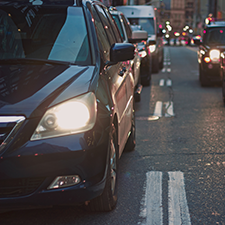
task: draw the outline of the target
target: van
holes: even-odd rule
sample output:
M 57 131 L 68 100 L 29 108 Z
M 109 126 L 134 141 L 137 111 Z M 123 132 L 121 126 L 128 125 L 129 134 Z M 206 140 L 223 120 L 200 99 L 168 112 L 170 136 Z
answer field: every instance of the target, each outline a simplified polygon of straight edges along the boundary
M 163 51 L 163 47 L 162 32 L 158 25 L 158 18 L 156 9 L 152 6 L 146 5 L 127 5 L 125 6 L 117 6 L 116 8 L 120 11 L 124 13 L 124 14 L 128 19 L 131 25 L 139 25 L 143 28 L 142 29 L 147 31 L 148 32 L 148 36 L 147 45 L 149 50 L 150 50 L 152 57 L 152 72 L 154 73 L 158 73 L 160 68 L 161 70 L 163 67 L 164 55 Z

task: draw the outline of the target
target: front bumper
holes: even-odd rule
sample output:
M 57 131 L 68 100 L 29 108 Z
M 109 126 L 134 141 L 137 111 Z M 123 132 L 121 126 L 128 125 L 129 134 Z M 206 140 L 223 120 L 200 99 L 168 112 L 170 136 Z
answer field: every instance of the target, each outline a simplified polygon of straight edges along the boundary
M 104 189 L 107 164 L 108 135 L 106 131 L 97 145 L 93 145 L 94 132 L 90 133 L 80 134 L 49 139 L 38 141 L 28 142 L 18 149 L 7 154 L 3 154 L 0 159 L 0 211 L 4 211 L 21 208 L 46 207 L 54 205 L 75 204 L 81 204 L 100 195 Z M 70 175 L 79 175 L 81 182 L 76 185 L 64 188 L 48 190 L 48 187 L 57 176 L 67 176 Z

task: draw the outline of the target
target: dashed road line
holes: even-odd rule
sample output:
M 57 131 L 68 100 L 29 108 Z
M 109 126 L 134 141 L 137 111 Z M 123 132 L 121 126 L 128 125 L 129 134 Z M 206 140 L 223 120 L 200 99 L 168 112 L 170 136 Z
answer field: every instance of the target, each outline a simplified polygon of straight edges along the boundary
M 166 110 L 165 117 L 174 117 L 175 115 L 173 109 L 173 102 L 166 102 L 165 105 Z
M 150 171 L 146 173 L 146 187 L 144 187 L 145 194 L 140 212 L 140 216 L 143 220 L 137 224 L 148 225 L 163 225 L 163 204 L 162 200 L 163 192 L 163 181 L 162 183 L 163 176 L 168 173 L 157 171 Z M 183 172 L 179 171 L 174 171 L 172 172 L 168 172 L 169 179 L 168 182 L 168 197 L 167 195 L 168 203 L 168 208 L 164 212 L 168 211 L 168 225 L 191 225 L 191 221 L 186 196 L 184 178 Z
M 155 116 L 162 117 L 162 111 L 163 103 L 161 101 L 157 101 L 155 107 L 153 116 L 154 115 Z
M 164 104 L 165 106 L 165 117 L 173 117 L 175 116 L 173 107 L 173 103 L 172 101 L 166 102 L 163 104 L 163 102 L 161 101 L 157 101 L 155 105 L 153 117 L 154 116 L 162 117 L 163 115 L 162 116 L 163 112 L 163 106 Z
M 166 86 L 169 86 L 167 87 L 172 86 L 172 80 L 171 79 L 167 79 L 166 82 Z M 162 86 L 160 87 L 164 86 L 165 82 L 165 79 L 160 79 L 159 84 L 159 86 Z
M 168 172 L 169 176 L 168 190 L 169 192 L 168 197 L 169 201 L 168 201 L 169 225 L 191 225 L 189 210 L 187 203 L 186 195 L 185 191 L 184 176 L 182 172 L 178 171 L 174 172 Z

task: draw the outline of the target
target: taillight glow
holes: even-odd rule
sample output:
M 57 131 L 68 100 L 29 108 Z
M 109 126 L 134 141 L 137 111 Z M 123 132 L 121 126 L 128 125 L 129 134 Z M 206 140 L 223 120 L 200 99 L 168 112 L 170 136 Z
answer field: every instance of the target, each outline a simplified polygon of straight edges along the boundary
M 204 60 L 206 63 L 210 63 L 211 61 L 210 57 L 205 57 Z

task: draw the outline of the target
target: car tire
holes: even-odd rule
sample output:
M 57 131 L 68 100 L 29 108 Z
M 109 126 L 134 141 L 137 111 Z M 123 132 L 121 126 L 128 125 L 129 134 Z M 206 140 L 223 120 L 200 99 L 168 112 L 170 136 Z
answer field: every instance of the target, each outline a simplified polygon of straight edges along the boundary
M 109 139 L 109 151 L 108 164 L 106 180 L 105 187 L 102 194 L 98 197 L 90 201 L 88 205 L 84 207 L 89 211 L 96 212 L 105 212 L 110 211 L 114 209 L 117 203 L 117 183 L 118 163 L 118 148 L 117 133 L 115 128 L 113 124 L 112 129 L 113 129 L 112 134 Z
M 130 136 L 128 138 L 127 142 L 124 149 L 125 152 L 129 152 L 134 151 L 136 144 L 136 135 L 135 120 L 135 110 L 133 106 L 132 119 L 131 123 Z
M 200 67 L 199 65 L 199 80 L 202 87 L 206 87 L 210 85 L 210 84 L 209 80 L 205 77 L 203 72 L 201 68 Z
M 222 92 L 223 102 L 225 106 L 225 78 L 223 74 L 222 83 Z

